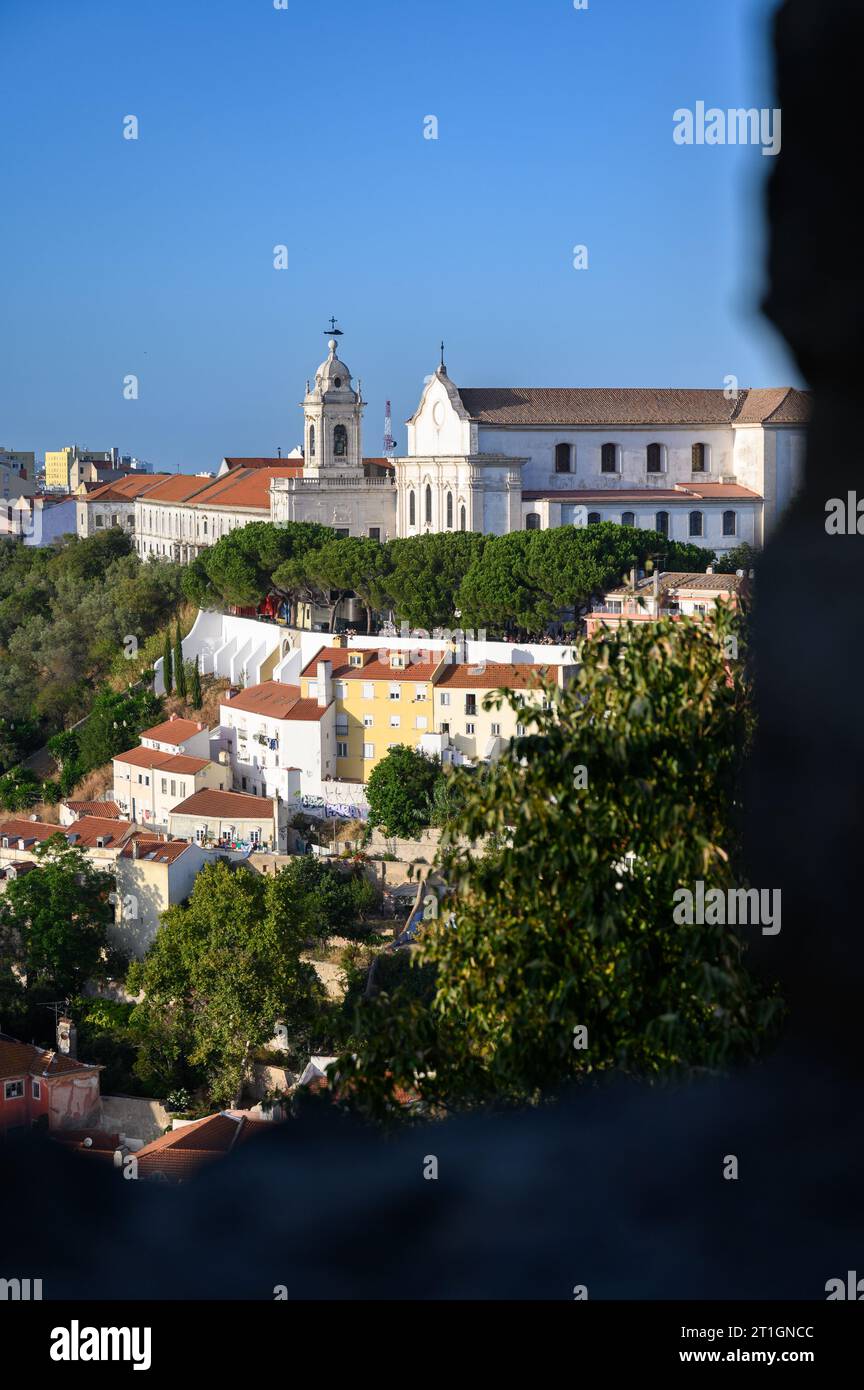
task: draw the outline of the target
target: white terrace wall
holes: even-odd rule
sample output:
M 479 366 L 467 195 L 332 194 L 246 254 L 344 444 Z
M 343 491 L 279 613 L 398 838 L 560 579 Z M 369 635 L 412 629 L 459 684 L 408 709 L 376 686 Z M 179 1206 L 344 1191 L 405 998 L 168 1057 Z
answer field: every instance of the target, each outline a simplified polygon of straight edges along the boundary
M 288 684 L 299 684 L 301 672 L 323 648 L 332 643 L 333 635 L 283 627 L 273 623 L 201 610 L 192 629 L 183 642 L 184 659 L 191 660 L 197 655 L 202 673 L 218 675 L 236 684 L 248 686 L 267 679 L 275 679 Z M 480 639 L 465 641 L 460 658 L 479 666 L 482 661 L 573 666 L 576 660 L 573 645 L 514 644 Z M 406 636 L 401 629 L 397 635 L 354 636 L 349 643 L 353 648 L 399 650 L 410 648 L 438 652 L 446 650 L 450 644 L 447 640 L 424 635 L 420 629 L 410 630 Z M 161 658 L 156 664 L 156 692 L 162 694 Z

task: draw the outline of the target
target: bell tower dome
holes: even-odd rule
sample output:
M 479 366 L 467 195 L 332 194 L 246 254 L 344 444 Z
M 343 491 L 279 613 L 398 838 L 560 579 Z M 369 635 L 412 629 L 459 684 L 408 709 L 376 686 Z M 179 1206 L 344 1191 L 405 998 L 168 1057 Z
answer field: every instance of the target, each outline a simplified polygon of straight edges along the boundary
M 365 403 L 359 388 L 355 391 L 349 367 L 337 356 L 337 341 L 332 337 L 328 343 L 329 355 L 316 371 L 314 385 L 308 384 L 303 404 L 305 424 L 304 439 L 304 475 L 327 473 L 333 475 L 363 475 L 362 452 L 362 414 Z

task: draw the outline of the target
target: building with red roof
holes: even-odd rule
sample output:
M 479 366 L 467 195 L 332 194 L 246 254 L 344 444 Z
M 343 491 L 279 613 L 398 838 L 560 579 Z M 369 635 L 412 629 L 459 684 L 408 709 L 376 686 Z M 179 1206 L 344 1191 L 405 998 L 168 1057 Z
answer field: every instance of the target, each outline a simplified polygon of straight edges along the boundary
M 0 1139 L 37 1127 L 49 1129 L 82 1128 L 98 1119 L 100 1104 L 99 1076 L 101 1068 L 78 1060 L 58 1050 L 50 1050 L 22 1042 L 4 1033 L 0 1033 Z
M 272 1128 L 272 1121 L 253 1118 L 242 1112 L 223 1111 L 196 1121 L 176 1123 L 176 1127 L 138 1150 L 133 1156 L 136 1175 L 139 1180 L 183 1182 L 195 1177 L 204 1168 Z

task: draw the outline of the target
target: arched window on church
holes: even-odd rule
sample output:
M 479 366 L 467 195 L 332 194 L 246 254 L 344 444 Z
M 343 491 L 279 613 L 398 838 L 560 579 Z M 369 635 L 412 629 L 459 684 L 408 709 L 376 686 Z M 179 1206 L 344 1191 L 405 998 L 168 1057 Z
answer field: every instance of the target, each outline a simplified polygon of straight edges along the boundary
M 569 473 L 571 470 L 571 446 L 567 443 L 558 443 L 555 448 L 555 469 L 556 473 Z
M 539 530 L 541 526 L 541 517 L 539 513 L 534 512 L 526 514 L 525 525 L 527 530 Z
M 340 423 L 335 426 L 334 431 L 334 457 L 343 457 L 347 455 L 348 449 L 348 435 L 346 426 Z
M 316 437 L 315 426 L 311 424 L 309 434 L 309 441 L 310 457 L 315 457 L 316 451 Z
M 409 492 L 409 526 L 413 527 L 416 526 L 416 500 L 413 490 Z
M 464 503 L 460 507 L 460 530 L 464 532 L 466 529 L 466 509 Z
M 452 495 L 449 491 L 446 495 L 446 529 L 451 530 L 453 529 L 453 500 Z
M 425 488 L 424 499 L 424 519 L 426 525 L 432 525 L 432 492 L 431 485 L 427 484 Z

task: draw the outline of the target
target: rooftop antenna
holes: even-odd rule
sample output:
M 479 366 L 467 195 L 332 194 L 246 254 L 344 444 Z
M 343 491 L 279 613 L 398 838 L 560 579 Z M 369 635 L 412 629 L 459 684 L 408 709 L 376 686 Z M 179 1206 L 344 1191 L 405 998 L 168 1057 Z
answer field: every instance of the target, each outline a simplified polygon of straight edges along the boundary
M 325 336 L 333 337 L 343 336 L 343 330 L 337 327 L 337 320 L 335 316 L 331 316 L 330 327 L 328 330 L 324 330 Z
M 55 1033 L 56 1031 L 61 1011 L 65 1014 L 69 1012 L 71 1005 L 70 998 L 62 1000 L 43 1003 L 39 1006 L 49 1009 L 53 1012 L 55 1021 Z
M 392 421 L 391 402 L 388 398 L 386 402 L 385 419 L 385 431 L 383 445 L 383 449 L 385 456 L 395 452 L 396 446 L 393 436 L 392 429 Z
M 442 371 L 446 371 L 444 356 L 445 346 L 443 339 L 440 345 L 441 359 L 440 366 Z

